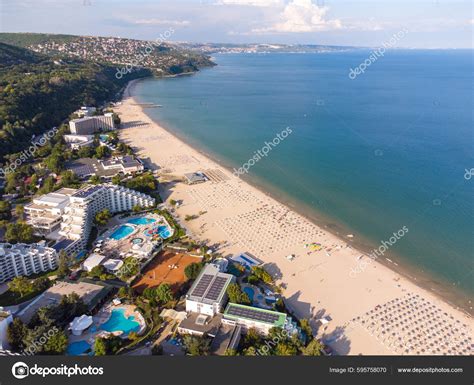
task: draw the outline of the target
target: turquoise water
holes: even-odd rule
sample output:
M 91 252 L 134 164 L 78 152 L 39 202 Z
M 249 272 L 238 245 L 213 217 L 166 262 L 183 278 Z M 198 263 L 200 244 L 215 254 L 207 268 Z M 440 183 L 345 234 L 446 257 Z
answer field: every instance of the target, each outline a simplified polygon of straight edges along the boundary
M 82 354 L 89 350 L 91 347 L 91 345 L 85 341 L 81 340 L 81 341 L 74 342 L 68 345 L 67 349 L 66 354 L 74 356 Z
M 158 229 L 158 234 L 159 234 L 161 238 L 166 239 L 170 237 L 171 236 L 171 232 L 168 226 L 159 226 Z
M 255 293 L 254 294 L 254 290 L 250 287 L 244 287 L 243 290 L 248 296 L 251 301 L 253 302 Z
M 350 80 L 347 74 L 368 56 L 366 51 L 319 54 L 216 55 L 218 66 L 202 71 L 196 75 L 163 80 L 149 79 L 138 83 L 134 91 L 140 101 L 164 105 L 159 109 L 146 109 L 145 112 L 191 144 L 201 148 L 229 168 L 238 168 L 268 141 L 289 126 L 293 132 L 266 157 L 255 164 L 244 178 L 260 186 L 306 215 L 327 224 L 335 231 L 355 234 L 355 240 L 374 248 L 404 226 L 410 231 L 391 248 L 386 256 L 431 278 L 429 287 L 459 289 L 470 295 L 474 294 L 473 219 L 473 179 L 464 179 L 465 170 L 474 167 L 473 136 L 473 90 L 472 51 L 401 51 L 389 52 L 355 80 Z
M 108 321 L 101 325 L 101 329 L 109 332 L 122 331 L 124 335 L 128 335 L 131 331 L 138 331 L 141 325 L 136 321 L 134 316 L 126 317 L 125 314 L 125 309 L 113 309 L 110 317 Z
M 162 239 L 166 239 L 170 237 L 171 235 L 171 231 L 168 226 L 164 225 L 161 225 L 159 226 L 149 230 L 147 230 L 143 233 L 147 236 L 151 236 L 154 233 L 159 235 Z
M 140 218 L 134 218 L 127 221 L 127 223 L 138 225 L 145 225 L 156 222 L 157 221 L 153 218 L 142 217 Z
M 120 240 L 128 236 L 134 231 L 133 227 L 125 225 L 122 225 L 114 231 L 110 236 L 110 238 L 116 240 Z

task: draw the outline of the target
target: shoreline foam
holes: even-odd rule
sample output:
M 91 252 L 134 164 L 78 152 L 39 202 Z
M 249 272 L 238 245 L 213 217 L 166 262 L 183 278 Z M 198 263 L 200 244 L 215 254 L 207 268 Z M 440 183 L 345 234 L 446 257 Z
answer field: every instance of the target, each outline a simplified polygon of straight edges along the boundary
M 250 250 L 271 267 L 274 273 L 286 287 L 284 294 L 290 309 L 301 317 L 316 319 L 328 314 L 334 319 L 326 330 L 319 330 L 319 335 L 326 337 L 343 329 L 346 343 L 341 343 L 340 339 L 334 343 L 341 354 L 395 354 L 370 336 L 360 325 L 353 326 L 353 319 L 376 306 L 410 293 L 415 293 L 427 299 L 468 325 L 471 333 L 472 327 L 472 318 L 443 301 L 437 296 L 382 263 L 373 264 L 356 278 L 349 278 L 349 272 L 361 252 L 348 245 L 353 243 L 333 234 L 325 227 L 317 226 L 307 218 L 303 217 L 253 186 L 235 177 L 227 170 L 201 152 L 194 149 L 153 121 L 133 99 L 132 90 L 137 81 L 133 81 L 126 88 L 122 105 L 117 109 L 126 125 L 126 121 L 142 121 L 146 125 L 127 128 L 121 132 L 121 137 L 133 147 L 137 148 L 140 156 L 150 157 L 152 163 L 166 169 L 175 175 L 212 168 L 222 173 L 228 179 L 215 183 L 207 182 L 203 185 L 191 186 L 177 183 L 164 190 L 165 199 L 182 199 L 184 204 L 177 212 L 182 220 L 185 215 L 194 214 L 201 210 L 209 212 L 197 220 L 187 223 L 187 227 L 200 239 L 207 239 L 212 244 L 224 239 L 228 245 L 218 250 L 226 255 L 239 251 L 248 251 L 255 247 L 254 243 L 260 243 L 261 250 Z M 292 234 L 284 235 L 278 232 L 278 223 L 271 217 L 275 209 L 284 216 L 289 217 L 305 229 L 319 235 L 314 241 L 320 241 L 331 251 L 326 254 L 324 250 L 308 256 L 300 243 L 292 240 Z M 221 227 L 234 228 L 238 231 L 233 235 L 245 232 L 246 228 L 239 228 L 241 219 L 254 215 L 246 227 L 251 227 L 262 210 L 262 224 L 254 226 L 253 231 L 264 230 L 266 241 L 245 243 L 229 234 Z M 224 206 L 226 195 L 242 191 L 244 193 L 227 202 L 231 207 Z M 272 242 L 288 245 L 287 249 L 272 250 Z M 291 252 L 299 256 L 292 263 L 283 257 Z M 283 240 L 272 239 L 272 231 Z M 248 234 L 247 239 L 252 238 L 252 234 Z

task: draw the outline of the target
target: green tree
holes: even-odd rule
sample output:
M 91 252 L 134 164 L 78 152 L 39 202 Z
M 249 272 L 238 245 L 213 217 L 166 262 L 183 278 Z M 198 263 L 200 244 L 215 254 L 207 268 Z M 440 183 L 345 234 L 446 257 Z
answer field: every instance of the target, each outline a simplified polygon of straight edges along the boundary
M 313 333 L 308 319 L 301 319 L 300 322 L 300 327 L 302 331 L 306 337 L 306 339 L 309 343 L 313 338 Z
M 82 146 L 84 147 L 80 147 L 77 152 L 79 158 L 92 158 L 95 153 L 95 151 L 93 147 L 89 146 Z
M 43 347 L 43 353 L 50 355 L 63 355 L 66 351 L 68 343 L 68 339 L 66 335 L 63 331 L 59 330 L 55 334 L 50 337 Z
M 58 278 L 63 278 L 67 276 L 71 273 L 71 271 L 69 267 L 70 259 L 64 250 L 59 251 L 58 271 L 57 272 Z
M 320 356 L 323 348 L 323 345 L 316 339 L 312 339 L 307 346 L 302 349 L 302 351 L 303 355 L 308 356 Z
M 261 281 L 267 284 L 273 284 L 273 279 L 271 275 L 263 268 L 259 266 L 253 266 L 252 269 L 252 275 L 256 277 Z
M 204 356 L 209 354 L 210 348 L 210 342 L 207 338 L 189 335 L 185 335 L 183 340 L 187 353 L 193 356 Z
M 34 242 L 33 228 L 29 225 L 23 222 L 16 223 L 9 223 L 6 227 L 5 240 L 10 243 L 30 243 Z
M 189 279 L 196 279 L 198 276 L 203 266 L 203 264 L 198 262 L 194 262 L 185 267 L 184 273 L 188 280 Z
M 230 283 L 227 289 L 227 293 L 229 297 L 229 301 L 234 303 L 241 304 L 249 305 L 251 302 L 247 294 L 242 291 L 240 287 L 237 283 Z
M 25 349 L 25 339 L 28 333 L 28 329 L 21 319 L 17 317 L 15 317 L 8 327 L 7 332 L 7 339 L 13 351 L 19 351 Z
M 238 355 L 236 350 L 234 349 L 229 349 L 229 348 L 225 350 L 224 355 L 225 356 L 236 356 Z
M 32 283 L 30 280 L 23 276 L 20 276 L 13 278 L 13 280 L 9 282 L 8 286 L 10 291 L 17 293 L 22 297 L 26 294 L 32 292 L 34 288 Z
M 89 184 L 90 183 L 94 185 L 97 185 L 101 183 L 101 178 L 98 176 L 94 174 L 94 176 L 93 174 L 89 180 Z
M 287 341 L 281 341 L 276 345 L 275 350 L 275 355 L 280 356 L 293 356 L 297 354 L 297 349 L 291 342 Z
M 96 149 L 95 153 L 95 157 L 99 159 L 103 159 L 108 157 L 111 153 L 109 148 L 106 146 L 98 146 Z
M 11 217 L 11 206 L 9 202 L 7 201 L 0 201 L 0 220 L 9 220 Z
M 94 221 L 97 225 L 104 226 L 105 226 L 111 217 L 111 214 L 109 210 L 107 209 L 105 209 L 96 214 Z
M 173 300 L 174 299 L 174 295 L 170 285 L 166 283 L 163 283 L 156 287 L 155 292 L 157 300 L 163 304 L 165 304 Z
M 67 187 L 76 188 L 80 186 L 80 182 L 78 177 L 73 171 L 69 170 L 68 170 L 61 173 L 61 186 L 63 187 Z

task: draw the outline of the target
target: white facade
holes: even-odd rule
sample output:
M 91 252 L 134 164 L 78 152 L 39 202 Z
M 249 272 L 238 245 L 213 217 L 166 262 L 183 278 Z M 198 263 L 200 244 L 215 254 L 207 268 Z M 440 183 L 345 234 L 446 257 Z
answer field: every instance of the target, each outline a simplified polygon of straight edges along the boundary
M 89 116 L 78 119 L 74 119 L 69 122 L 70 132 L 75 135 L 90 135 L 100 131 L 114 130 L 115 126 L 113 120 L 113 113 L 107 113 L 103 115 L 93 116 Z
M 92 226 L 95 215 L 102 210 L 107 209 L 112 213 L 127 211 L 131 211 L 135 206 L 148 207 L 152 207 L 155 203 L 155 199 L 145 194 L 126 188 L 119 186 L 102 184 L 104 185 L 90 186 L 79 190 L 71 196 L 69 205 L 65 209 L 61 226 L 60 234 L 65 237 L 76 242 L 69 246 L 67 252 L 70 253 L 76 253 L 85 249 Z
M 233 275 L 220 272 L 219 267 L 212 264 L 209 264 L 204 267 L 186 295 L 186 311 L 196 313 L 208 315 L 211 317 L 222 311 L 224 305 L 227 300 L 227 296 L 226 291 L 229 284 L 235 281 L 235 277 Z
M 8 349 L 9 347 L 8 340 L 7 336 L 8 326 L 13 320 L 13 318 L 11 312 L 3 310 L 3 308 L 0 308 L 0 348 L 1 350 Z
M 0 243 L 0 283 L 10 280 L 17 276 L 27 276 L 56 269 L 58 265 L 58 254 L 54 249 L 38 244 L 18 244 Z
M 25 205 L 26 222 L 34 228 L 36 235 L 46 236 L 52 232 L 59 229 L 65 208 L 69 203 L 69 198 L 76 190 L 74 189 L 64 188 L 55 192 L 44 195 L 34 199 L 30 204 Z
M 107 258 L 106 256 L 99 254 L 94 253 L 89 256 L 83 263 L 83 269 L 89 272 L 95 267 L 101 265 Z
M 63 137 L 66 143 L 70 148 L 74 149 L 78 149 L 82 147 L 87 147 L 92 145 L 94 141 L 94 137 L 91 135 L 63 135 Z

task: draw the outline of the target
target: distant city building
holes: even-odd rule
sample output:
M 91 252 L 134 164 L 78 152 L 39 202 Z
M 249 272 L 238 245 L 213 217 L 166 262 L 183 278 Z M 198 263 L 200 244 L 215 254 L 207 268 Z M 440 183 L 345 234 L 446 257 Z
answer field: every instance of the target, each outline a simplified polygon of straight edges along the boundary
M 229 284 L 235 281 L 235 276 L 220 272 L 220 268 L 212 264 L 209 264 L 204 267 L 186 295 L 186 311 L 213 316 L 222 311 L 224 305 L 227 299 L 227 295 L 226 291 Z
M 112 213 L 128 211 L 132 210 L 135 206 L 146 207 L 152 207 L 155 203 L 155 199 L 145 194 L 124 187 L 108 184 L 90 186 L 78 190 L 71 196 L 69 205 L 65 207 L 61 228 L 59 234 L 66 238 L 69 242 L 65 241 L 62 246 L 68 254 L 77 253 L 85 249 L 95 215 L 102 210 L 107 209 Z
M 93 116 L 87 116 L 82 118 L 70 120 L 69 125 L 71 134 L 78 135 L 90 135 L 100 131 L 114 130 L 115 128 L 113 117 L 113 113 L 107 113 L 103 115 Z
M 17 244 L 0 243 L 0 284 L 19 276 L 27 276 L 56 269 L 58 265 L 58 253 L 52 248 L 46 247 L 39 243 L 33 244 L 25 244 L 21 243 Z
M 48 237 L 52 233 L 59 229 L 62 221 L 62 217 L 65 208 L 69 203 L 70 196 L 78 190 L 75 189 L 63 188 L 57 191 L 35 198 L 34 198 L 32 202 L 24 206 L 24 209 L 26 217 L 26 222 L 33 227 L 36 235 L 44 236 Z
M 63 137 L 66 143 L 70 148 L 74 149 L 78 149 L 82 147 L 88 147 L 93 145 L 94 141 L 94 136 L 92 135 L 64 135 Z

